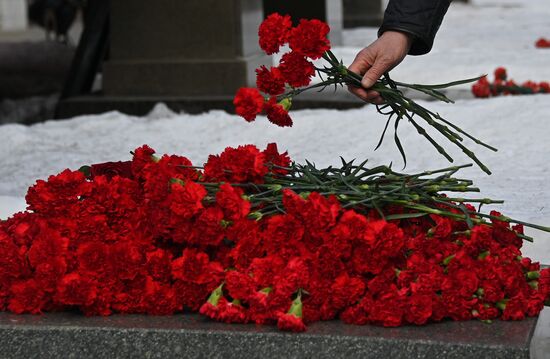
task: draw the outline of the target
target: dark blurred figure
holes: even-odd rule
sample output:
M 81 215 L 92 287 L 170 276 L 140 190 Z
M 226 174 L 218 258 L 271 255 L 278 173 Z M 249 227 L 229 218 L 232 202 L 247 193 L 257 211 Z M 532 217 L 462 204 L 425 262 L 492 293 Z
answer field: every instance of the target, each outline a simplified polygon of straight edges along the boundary
M 62 43 L 67 44 L 69 40 L 68 36 L 68 32 L 77 17 L 79 10 L 83 9 L 85 5 L 85 0 L 29 0 L 28 16 L 30 21 L 44 28 L 46 32 L 46 39 L 51 41 L 53 35 L 55 40 Z

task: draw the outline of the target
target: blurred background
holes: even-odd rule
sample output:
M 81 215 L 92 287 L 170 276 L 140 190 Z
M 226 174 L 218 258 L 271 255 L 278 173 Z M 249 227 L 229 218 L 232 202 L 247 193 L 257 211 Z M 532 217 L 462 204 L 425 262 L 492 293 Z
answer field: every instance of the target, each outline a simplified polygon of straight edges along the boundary
M 221 1 L 217 0 L 185 1 L 161 0 L 152 2 L 144 0 L 0 0 L 0 123 L 21 123 L 28 124 L 55 118 L 65 118 L 86 113 L 98 113 L 115 109 L 134 114 L 145 114 L 159 101 L 166 102 L 172 109 L 198 112 L 215 108 L 230 110 L 232 95 L 238 87 L 250 84 L 254 68 L 259 64 L 272 61 L 259 53 L 256 34 L 259 23 L 267 15 L 274 12 L 290 13 L 295 21 L 301 18 L 317 18 L 327 21 L 331 26 L 331 41 L 336 46 L 343 45 L 343 29 L 380 25 L 387 0 L 307 0 L 303 1 L 241 0 Z M 325 105 L 311 101 L 303 107 L 321 107 Z M 343 95 L 344 102 L 358 103 L 352 98 Z M 350 105 L 336 103 L 331 106 L 341 107 Z
M 0 0 L 0 123 L 14 122 L 29 123 L 44 120 L 53 117 L 58 98 L 62 90 L 84 26 L 86 4 L 85 0 Z

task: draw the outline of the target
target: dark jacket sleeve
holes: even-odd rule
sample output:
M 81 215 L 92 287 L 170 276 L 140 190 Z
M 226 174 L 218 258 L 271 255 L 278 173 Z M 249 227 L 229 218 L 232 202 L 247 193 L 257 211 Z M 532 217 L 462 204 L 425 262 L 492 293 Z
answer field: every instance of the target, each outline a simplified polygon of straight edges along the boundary
M 410 55 L 420 55 L 428 53 L 432 48 L 435 36 L 449 7 L 451 0 L 390 0 L 385 12 L 383 23 L 379 31 L 379 35 L 388 30 L 395 30 L 404 32 L 414 35 L 414 40 L 412 46 L 409 52 Z

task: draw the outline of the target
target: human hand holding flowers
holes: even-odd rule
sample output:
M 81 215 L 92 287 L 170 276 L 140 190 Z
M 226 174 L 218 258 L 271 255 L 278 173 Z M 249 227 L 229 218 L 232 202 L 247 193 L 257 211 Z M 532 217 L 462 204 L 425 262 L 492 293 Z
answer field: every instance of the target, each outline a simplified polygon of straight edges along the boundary
M 262 112 L 266 114 L 269 121 L 283 127 L 292 126 L 293 122 L 288 112 L 291 107 L 293 98 L 303 92 L 314 89 L 321 91 L 328 87 L 348 86 L 363 87 L 363 76 L 350 70 L 332 53 L 327 36 L 330 30 L 327 24 L 318 20 L 301 20 L 298 26 L 293 27 L 289 16 L 271 14 L 261 25 L 259 30 L 260 46 L 268 55 L 277 53 L 283 45 L 288 44 L 292 51 L 283 55 L 278 66 L 268 68 L 264 65 L 257 70 L 257 88 L 242 88 L 237 92 L 234 102 L 236 113 L 251 122 Z M 474 152 L 462 143 L 465 137 L 495 152 L 496 148 L 486 144 L 439 115 L 425 108 L 403 94 L 402 88 L 421 92 L 440 101 L 452 103 L 440 90 L 452 86 L 475 81 L 480 78 L 468 79 L 444 84 L 432 85 L 410 84 L 393 81 L 387 72 L 383 78 L 375 82 L 369 90 L 376 92 L 383 101 L 384 105 L 377 105 L 377 111 L 388 117 L 384 131 L 376 148 L 381 145 L 390 123 L 394 124 L 394 140 L 406 166 L 406 155 L 397 132 L 400 123 L 404 120 L 412 124 L 418 133 L 430 142 L 435 149 L 450 162 L 454 161 L 445 148 L 421 125 L 423 121 L 453 144 L 458 147 L 484 171 L 490 175 L 490 170 L 478 159 Z M 322 58 L 328 63 L 323 67 L 317 67 L 309 60 L 316 60 Z M 311 85 L 312 77 L 317 73 L 321 81 Z M 379 72 L 386 65 L 378 65 L 375 71 Z M 373 75 L 369 74 L 365 82 L 372 81 Z M 266 99 L 260 92 L 269 95 Z
M 359 52 L 353 62 L 347 69 L 364 77 L 361 82 L 362 87 L 350 85 L 348 89 L 354 94 L 365 101 L 380 105 L 384 103 L 384 100 L 379 93 L 373 90 L 364 90 L 370 88 L 386 73 L 402 62 L 409 51 L 412 44 L 412 36 L 403 32 L 395 31 L 386 31 L 375 41 L 370 45 Z

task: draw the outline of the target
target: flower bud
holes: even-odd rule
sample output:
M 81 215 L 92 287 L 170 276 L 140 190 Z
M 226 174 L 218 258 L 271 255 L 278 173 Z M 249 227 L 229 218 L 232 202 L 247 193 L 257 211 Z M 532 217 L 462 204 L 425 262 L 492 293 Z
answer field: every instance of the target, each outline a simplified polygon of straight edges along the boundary
M 529 280 L 538 279 L 540 276 L 540 272 L 538 271 L 530 271 L 529 273 L 528 271 L 526 275 Z
M 219 302 L 219 301 L 223 295 L 223 284 L 224 286 L 223 282 L 222 284 L 212 291 L 212 292 L 207 301 L 209 303 L 214 306 L 217 306 Z
M 291 98 L 283 98 L 278 104 L 282 106 L 287 112 L 289 111 L 292 105 L 292 101 Z
M 271 184 L 273 185 L 268 185 L 267 188 L 275 192 L 278 192 L 283 188 L 282 185 L 278 184 Z
M 251 219 L 258 221 L 263 217 L 263 214 L 261 212 L 255 211 L 257 212 L 252 212 L 248 214 L 248 218 Z

